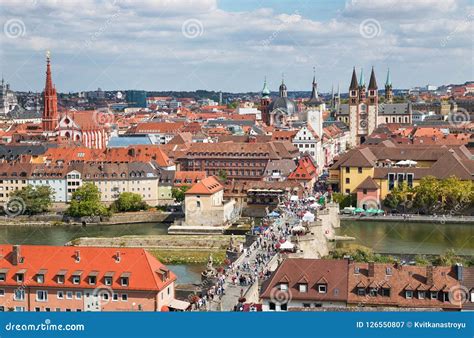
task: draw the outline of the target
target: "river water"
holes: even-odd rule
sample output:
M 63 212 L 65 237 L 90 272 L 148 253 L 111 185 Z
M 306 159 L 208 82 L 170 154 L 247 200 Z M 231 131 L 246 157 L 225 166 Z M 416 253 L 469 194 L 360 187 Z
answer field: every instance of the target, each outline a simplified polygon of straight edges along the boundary
M 337 233 L 355 237 L 356 241 L 338 243 L 338 246 L 343 246 L 349 243 L 356 243 L 373 248 L 375 252 L 399 254 L 437 254 L 453 247 L 459 254 L 468 255 L 474 255 L 474 225 L 457 224 L 393 222 L 342 221 Z M 86 227 L 74 226 L 34 227 L 20 227 L 16 226 L 0 227 L 0 243 L 19 244 L 62 245 L 78 237 L 115 237 L 127 235 L 167 235 L 168 224 L 160 223 L 140 223 L 138 224 L 101 225 L 91 225 Z M 170 265 L 170 268 L 179 276 L 179 283 L 195 283 L 200 281 L 200 273 L 204 267 L 200 265 Z
M 161 223 L 140 223 L 136 224 L 99 225 L 90 225 L 85 227 L 77 226 L 32 227 L 22 227 L 14 226 L 0 227 L 0 243 L 19 244 L 48 245 L 63 245 L 72 240 L 79 237 L 116 237 L 128 235 L 166 235 L 169 224 Z M 179 284 L 199 283 L 201 279 L 200 273 L 204 270 L 204 265 L 168 265 L 171 270 L 177 275 Z
M 382 253 L 405 254 L 438 254 L 443 252 L 448 249 L 455 249 L 458 254 L 465 255 L 474 255 L 474 224 L 426 223 L 394 222 L 341 221 L 341 228 L 337 230 L 337 235 L 345 235 L 355 237 L 357 241 L 344 242 L 340 242 L 336 245 L 339 247 L 354 243 L 366 246 L 372 248 L 375 252 Z

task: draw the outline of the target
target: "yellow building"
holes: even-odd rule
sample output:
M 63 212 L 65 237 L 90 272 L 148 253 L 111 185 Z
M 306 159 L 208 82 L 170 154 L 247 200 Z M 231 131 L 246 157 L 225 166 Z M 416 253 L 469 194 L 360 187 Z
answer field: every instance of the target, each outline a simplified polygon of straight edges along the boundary
M 370 187 L 378 186 L 378 196 L 382 201 L 395 186 L 399 186 L 405 183 L 410 187 L 416 187 L 424 176 L 432 176 L 442 179 L 454 176 L 462 180 L 474 180 L 474 160 L 472 160 L 470 151 L 464 146 L 442 146 L 436 147 L 407 144 L 399 145 L 388 140 L 376 145 L 367 145 L 351 150 L 345 154 L 331 167 L 328 182 L 333 185 L 334 189 L 346 194 L 352 194 L 362 192 L 366 194 L 367 178 L 371 177 Z

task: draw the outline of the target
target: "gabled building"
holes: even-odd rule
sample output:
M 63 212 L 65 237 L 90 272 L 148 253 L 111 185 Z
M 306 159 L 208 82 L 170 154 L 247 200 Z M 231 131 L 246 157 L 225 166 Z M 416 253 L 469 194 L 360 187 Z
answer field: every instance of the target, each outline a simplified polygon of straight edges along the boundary
M 235 201 L 233 200 L 228 201 L 224 200 L 224 187 L 215 177 L 211 176 L 201 180 L 185 192 L 185 225 L 194 227 L 205 226 L 222 226 L 226 223 L 234 220 L 235 216 L 234 211 Z
M 69 312 L 92 311 L 160 311 L 172 308 L 182 308 L 190 304 L 175 300 L 175 287 L 176 275 L 143 248 L 109 248 L 58 246 L 0 245 L 0 288 L 2 295 L 0 299 L 0 311 L 54 311 Z
M 449 310 L 461 310 L 462 301 L 452 296 L 453 290 L 460 288 L 459 271 L 457 267 L 431 266 L 411 266 L 396 264 L 370 263 L 359 263 L 351 262 L 348 268 L 348 306 L 390 307 L 413 308 L 429 308 Z
M 348 260 L 340 260 L 311 259 L 291 258 L 286 258 L 263 284 L 260 295 L 263 311 L 287 311 L 293 308 L 301 309 L 320 308 L 328 307 L 332 308 L 345 307 L 347 303 L 348 282 L 347 278 Z
M 318 175 L 316 166 L 312 159 L 309 155 L 304 155 L 298 160 L 298 164 L 295 170 L 288 176 L 288 180 L 293 180 L 297 181 L 302 184 L 305 189 L 307 193 L 312 193 L 314 185 L 316 182 Z

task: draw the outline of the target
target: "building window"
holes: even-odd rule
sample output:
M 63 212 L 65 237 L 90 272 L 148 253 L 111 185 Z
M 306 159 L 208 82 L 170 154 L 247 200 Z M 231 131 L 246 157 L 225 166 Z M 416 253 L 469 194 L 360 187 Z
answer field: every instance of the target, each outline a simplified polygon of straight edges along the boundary
M 284 303 L 280 305 L 281 312 L 282 311 L 287 311 L 288 305 L 287 307 L 287 303 Z
M 121 297 L 122 301 L 127 301 L 128 299 L 128 295 L 126 294 L 122 294 Z
M 67 299 L 72 299 L 73 297 L 73 292 L 71 291 L 67 291 L 66 296 Z
M 357 291 L 358 296 L 365 296 L 366 292 L 365 288 L 358 288 Z
M 438 298 L 438 292 L 434 291 L 431 291 L 430 296 L 432 300 L 434 300 Z
M 412 299 L 413 297 L 413 291 L 409 290 L 407 290 L 406 289 L 405 294 L 406 299 Z
M 72 280 L 73 284 L 79 284 L 80 282 L 80 276 L 76 275 L 72 277 Z
M 362 174 L 362 167 L 358 167 L 358 173 L 361 174 Z
M 62 291 L 57 291 L 57 299 L 64 299 L 64 292 Z
M 418 299 L 425 299 L 425 291 L 418 291 Z
M 76 297 L 75 295 L 76 299 L 80 300 L 81 298 L 82 300 L 82 292 L 78 291 L 77 293 L 76 291 Z
M 283 291 L 287 291 L 288 289 L 288 283 L 280 283 L 279 288 L 279 290 Z
M 112 285 L 112 277 L 105 277 L 104 280 L 105 285 L 109 285 L 108 286 Z
M 5 295 L 5 290 L 4 289 L 0 289 L 0 297 L 4 297 Z
M 345 193 L 348 194 L 350 194 L 350 189 L 345 189 Z
M 23 273 L 20 273 L 16 274 L 16 279 L 18 283 L 22 283 L 24 281 L 24 277 Z
M 350 167 L 345 167 L 345 171 L 346 173 L 350 173 Z
M 345 181 L 346 184 L 349 184 L 350 182 L 350 178 L 346 178 Z
M 318 287 L 318 293 L 327 293 L 327 285 L 325 284 L 319 284 Z
M 369 294 L 371 294 L 369 295 L 373 297 L 377 296 L 377 288 L 370 288 Z
M 113 299 L 112 297 L 113 301 L 118 301 L 118 295 L 119 294 L 115 293 L 113 295 Z
M 390 276 L 391 274 L 392 276 L 392 269 L 389 267 L 387 267 L 386 270 L 386 275 Z
M 128 277 L 121 277 L 121 286 L 127 286 L 129 285 L 129 281 Z
M 269 305 L 269 310 L 274 311 L 276 310 L 276 304 L 272 302 L 270 302 Z
M 388 288 L 383 288 L 382 291 L 382 295 L 385 297 L 390 297 L 390 289 Z
M 44 275 L 42 274 L 38 274 L 36 280 L 37 278 L 37 283 L 41 283 L 40 284 L 44 283 Z
M 4 273 L 0 273 L 0 282 L 5 282 L 6 276 L 6 274 Z
M 299 286 L 299 292 L 306 293 L 307 291 L 307 289 L 308 285 L 304 283 L 300 283 Z
M 65 277 L 63 276 L 65 275 L 58 275 L 57 278 L 57 283 L 60 284 L 64 284 Z
M 311 304 L 309 303 L 303 303 L 303 308 L 310 308 L 311 306 Z
M 367 195 L 367 189 L 363 189 L 363 194 L 366 195 Z
M 25 297 L 25 293 L 24 289 L 16 289 L 14 292 L 14 300 L 21 301 L 23 301 Z
M 48 292 L 43 290 L 38 290 L 36 293 L 36 300 L 40 302 L 46 302 L 48 299 Z
M 91 285 L 95 285 L 96 283 L 96 276 L 89 276 L 88 278 L 90 286 Z

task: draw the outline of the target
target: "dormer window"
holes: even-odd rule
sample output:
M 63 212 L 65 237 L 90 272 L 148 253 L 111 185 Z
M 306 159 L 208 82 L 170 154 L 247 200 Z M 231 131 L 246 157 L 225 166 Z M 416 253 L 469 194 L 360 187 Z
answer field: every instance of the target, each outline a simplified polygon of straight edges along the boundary
M 390 288 L 382 288 L 382 296 L 386 297 L 390 297 Z
M 78 271 L 73 272 L 72 277 L 72 283 L 75 284 L 80 284 L 81 276 L 83 272 L 83 271 L 78 270 Z
M 392 269 L 389 267 L 387 267 L 386 270 L 386 275 L 390 276 L 391 274 L 392 276 Z
M 425 291 L 419 291 L 417 292 L 418 294 L 418 299 L 425 299 Z
M 120 285 L 125 287 L 129 286 L 130 273 L 129 272 L 125 272 L 121 274 L 120 279 Z
M 327 284 L 318 284 L 317 289 L 318 289 L 318 293 L 322 293 L 323 294 L 327 293 Z
M 0 282 L 5 282 L 6 278 L 6 275 L 8 271 L 8 269 L 0 269 Z
M 37 283 L 42 283 L 40 284 L 44 283 L 44 275 L 42 274 L 38 274 L 36 277 Z
M 279 290 L 284 291 L 288 291 L 288 283 L 280 283 L 279 286 Z
M 299 286 L 299 292 L 304 293 L 306 293 L 308 290 L 308 285 L 305 283 L 300 283 Z
M 360 275 L 360 268 L 358 267 L 354 267 L 354 274 L 358 275 L 359 273 Z
M 370 288 L 369 292 L 370 296 L 375 297 L 376 297 L 378 292 L 377 288 Z
M 91 285 L 95 285 L 97 282 L 97 277 L 99 273 L 98 271 L 91 271 L 88 276 L 88 283 Z
M 365 296 L 366 294 L 366 289 L 363 287 L 358 287 L 357 290 L 357 295 L 360 296 Z
M 23 269 L 23 270 L 18 271 L 16 274 L 16 279 L 17 283 L 23 283 L 24 281 L 24 275 L 26 272 L 27 271 Z
M 432 291 L 431 290 L 430 295 L 431 300 L 439 299 L 438 298 L 438 292 L 436 291 Z
M 413 291 L 409 290 L 406 290 L 405 293 L 405 298 L 408 299 L 412 299 L 413 297 Z

